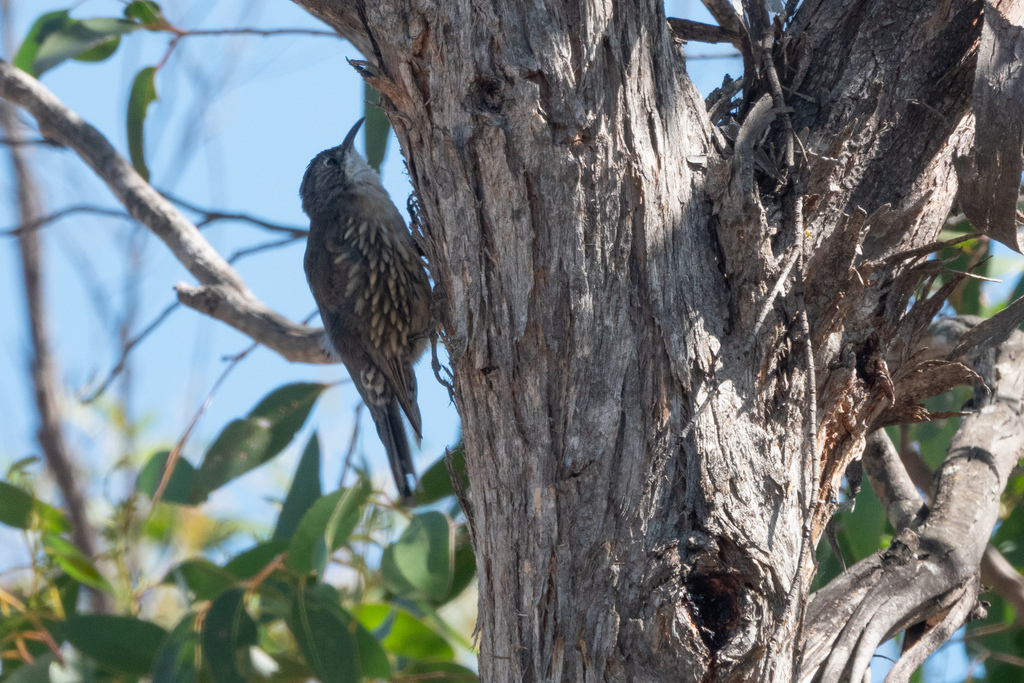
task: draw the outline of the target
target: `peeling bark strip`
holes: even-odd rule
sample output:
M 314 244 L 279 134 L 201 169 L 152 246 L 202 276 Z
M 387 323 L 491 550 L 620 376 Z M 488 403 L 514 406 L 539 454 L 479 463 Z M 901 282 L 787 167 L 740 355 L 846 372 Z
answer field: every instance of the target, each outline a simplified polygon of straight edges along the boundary
M 1019 252 L 1024 252 L 1024 241 L 1017 229 L 1017 211 L 1021 174 L 1024 169 L 1024 74 L 1024 4 L 1018 0 L 986 0 L 984 12 L 984 21 L 973 92 L 973 110 L 975 118 L 975 147 L 969 154 L 957 160 L 957 171 L 961 185 L 960 202 L 966 215 L 975 228 Z
M 922 502 L 884 434 L 871 440 L 875 453 L 864 459 L 873 484 L 877 483 L 891 520 L 899 533 L 890 548 L 875 553 L 815 594 L 807 610 L 801 681 L 861 680 L 876 647 L 900 631 L 949 609 L 949 613 L 915 642 L 909 641 L 903 656 L 886 680 L 907 681 L 918 665 L 975 614 L 983 611 L 976 600 L 979 570 L 992 528 L 999 515 L 1000 497 L 1011 471 L 1024 454 L 1024 333 L 1015 330 L 999 347 L 978 349 L 971 363 L 979 375 L 971 414 L 965 418 L 953 439 L 944 463 L 935 476 L 934 494 L 926 509 L 921 509 Z
M 722 27 L 746 45 L 745 99 L 731 119 L 718 102 L 714 127 L 691 84 L 659 3 L 487 1 L 483 3 L 394 1 L 364 5 L 338 0 L 297 0 L 331 25 L 370 44 L 363 75 L 380 91 L 403 150 L 419 202 L 423 246 L 439 289 L 466 443 L 480 574 L 480 669 L 483 680 L 789 680 L 794 674 L 797 626 L 786 607 L 794 587 L 807 587 L 814 567 L 797 576 L 804 515 L 813 508 L 812 541 L 833 511 L 840 479 L 874 427 L 891 419 L 927 419 L 920 400 L 976 375 L 954 361 L 920 359 L 914 351 L 953 283 L 907 309 L 915 291 L 934 282 L 943 268 L 926 260 L 958 190 L 952 160 L 973 148 L 970 108 L 982 5 L 974 0 L 806 2 L 784 31 L 753 3 L 744 3 L 755 26 L 747 26 L 729 2 L 709 3 Z M 817 422 L 821 470 L 809 472 L 805 434 Z M 809 369 L 816 370 L 817 406 L 805 411 Z M 800 338 L 800 291 L 805 293 L 810 339 Z M 804 283 L 793 282 L 799 260 L 807 263 Z M 805 343 L 813 348 L 813 367 L 803 357 Z
M 709 2 L 724 29 L 740 34 L 746 60 L 742 102 L 716 101 L 714 122 L 691 83 L 660 3 L 421 0 L 296 0 L 351 39 L 368 60 L 357 65 L 379 92 L 400 141 L 417 195 L 416 230 L 430 262 L 466 443 L 480 584 L 480 673 L 486 681 L 787 681 L 862 671 L 878 638 L 945 612 L 894 668 L 899 682 L 974 609 L 978 555 L 965 546 L 946 552 L 958 537 L 988 538 L 1011 450 L 1005 438 L 1020 421 L 1019 354 L 1006 344 L 973 367 L 992 387 L 992 366 L 1002 379 L 985 416 L 967 418 L 942 472 L 930 515 L 919 527 L 907 526 L 891 548 L 847 570 L 812 598 L 798 639 L 800 609 L 814 566 L 800 561 L 836 508 L 840 481 L 874 429 L 890 420 L 926 419 L 921 400 L 975 376 L 955 358 L 1003 339 L 1020 306 L 967 336 L 951 358 L 925 357 L 918 345 L 961 273 L 933 292 L 944 266 L 927 258 L 958 191 L 953 161 L 975 146 L 971 106 L 983 5 L 978 1 L 806 0 L 791 22 L 771 22 L 757 2 L 745 2 L 748 26 L 727 0 Z M 294 360 L 320 361 L 316 331 L 284 320 L 262 304 L 190 224 L 145 184 L 99 135 L 39 84 L 0 60 L 0 95 L 29 109 L 45 128 L 87 160 L 132 213 L 163 239 L 202 284 L 177 286 L 181 301 L 229 323 Z M 898 611 L 879 608 L 889 594 L 906 598 Z M 926 568 L 938 571 L 938 582 L 917 581 Z M 979 169 L 991 161 L 975 149 Z

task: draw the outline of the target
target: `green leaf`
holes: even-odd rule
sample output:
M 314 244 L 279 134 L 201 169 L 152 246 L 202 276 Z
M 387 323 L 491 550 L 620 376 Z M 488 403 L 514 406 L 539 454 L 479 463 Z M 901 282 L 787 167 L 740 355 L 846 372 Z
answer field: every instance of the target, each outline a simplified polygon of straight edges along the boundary
M 124 34 L 138 29 L 139 25 L 133 22 L 114 18 L 96 18 L 79 21 L 75 20 L 65 20 L 57 30 L 52 31 L 39 41 L 38 49 L 35 53 L 31 72 L 38 77 L 48 70 L 68 59 L 76 58 Z M 112 55 L 112 48 L 106 56 Z
M 1024 566 L 1024 508 L 1018 507 L 1012 509 L 1006 517 L 1000 523 L 992 537 L 991 542 L 1004 556 L 1008 561 L 1018 569 Z
M 273 541 L 259 543 L 236 556 L 225 565 L 224 569 L 234 575 L 237 579 L 242 580 L 254 577 L 261 571 L 277 556 L 288 548 L 287 543 Z
M 12 63 L 17 67 L 26 72 L 35 75 L 33 67 L 41 42 L 52 33 L 60 30 L 73 21 L 69 17 L 69 10 L 61 10 L 43 14 L 33 24 L 18 51 Z
M 472 683 L 480 680 L 477 674 L 464 666 L 449 662 L 414 662 L 402 671 L 403 675 L 424 680 L 428 680 L 432 683 Z
M 390 125 L 388 119 L 379 105 L 380 101 L 380 95 L 372 86 L 364 82 L 364 110 L 365 120 L 364 127 L 366 159 L 368 164 L 379 173 L 381 165 L 385 155 Z
M 236 588 L 223 593 L 212 603 L 204 621 L 201 634 L 203 661 L 208 672 L 215 683 L 245 683 L 250 669 L 248 646 L 256 644 L 257 637 L 256 626 L 244 608 L 244 589 Z
M 81 53 L 74 57 L 75 61 L 88 62 L 100 62 L 110 57 L 116 50 L 119 45 L 121 40 L 121 36 L 116 36 L 106 41 L 99 44 L 92 48 Z
M 124 13 L 125 18 L 131 20 L 135 20 L 145 28 L 152 30 L 158 30 L 163 29 L 166 25 L 166 21 L 162 15 L 162 11 L 159 5 L 151 0 L 135 0 L 126 6 Z
M 163 641 L 156 655 L 153 670 L 152 683 L 194 683 L 198 678 L 198 670 L 196 666 L 196 649 L 199 642 L 199 635 L 195 628 L 195 615 L 190 613 L 186 615 Z
M 317 383 L 295 383 L 278 388 L 265 397 L 249 414 L 247 418 L 261 421 L 266 420 L 272 430 L 272 437 L 268 449 L 273 456 L 284 449 L 292 440 L 297 432 L 301 429 L 318 398 L 329 385 Z
M 314 590 L 304 589 L 297 592 L 288 624 L 307 662 L 317 675 L 322 683 L 355 683 L 360 679 L 359 663 L 355 642 L 349 627 L 352 620 L 342 608 L 332 600 L 324 599 L 324 594 Z
M 193 559 L 182 562 L 165 576 L 164 583 L 184 584 L 193 594 L 196 600 L 212 600 L 237 582 L 237 577 L 232 573 L 204 559 Z
M 387 585 L 395 592 L 401 595 L 409 595 L 408 586 L 413 586 L 414 592 L 435 601 L 443 600 L 448 595 L 452 585 L 454 564 L 453 527 L 448 517 L 439 512 L 432 511 L 414 516 L 398 541 L 386 548 L 382 558 L 381 571 Z
M 72 615 L 77 613 L 77 607 L 80 584 L 67 574 L 61 574 L 54 579 L 53 586 L 57 589 L 59 598 L 65 615 Z
M 203 461 L 194 478 L 189 500 L 193 504 L 204 502 L 210 493 L 226 483 L 263 463 L 263 458 L 271 438 L 271 432 L 269 427 L 259 422 L 245 419 L 233 421 L 227 425 L 207 451 Z
M 890 530 L 884 509 L 872 489 L 868 478 L 864 476 L 861 490 L 857 498 L 854 510 L 836 513 L 836 523 L 839 530 L 838 535 L 844 552 L 848 553 L 846 560 L 856 562 L 861 560 L 883 547 L 882 537 Z
M 316 400 L 328 385 L 309 383 L 296 383 L 279 388 L 268 395 L 243 420 L 235 420 L 224 429 L 207 452 L 197 474 L 189 500 L 195 503 L 203 502 L 212 491 L 273 458 L 287 446 L 305 422 Z
M 19 488 L 5 482 L 0 482 L 0 523 L 19 529 L 29 529 L 32 522 L 32 513 L 35 500 L 32 496 Z
M 288 569 L 300 575 L 305 575 L 316 569 L 321 573 L 327 557 L 345 543 L 358 521 L 370 492 L 369 482 L 361 479 L 357 484 L 322 497 L 313 504 L 302 518 L 291 541 L 286 562 Z M 315 561 L 318 544 L 320 548 L 320 562 Z
M 1010 302 L 1014 301 L 1024 295 L 1024 273 L 1018 280 L 1012 292 L 1006 301 Z M 1022 322 L 1019 327 L 1024 332 L 1024 322 Z
M 0 523 L 17 528 L 24 529 L 32 528 L 37 525 L 39 529 L 56 533 L 70 531 L 71 526 L 65 515 L 59 510 L 32 497 L 29 493 L 9 483 L 0 481 Z
M 143 69 L 136 75 L 131 90 L 127 110 L 127 135 L 130 158 L 135 169 L 145 180 L 149 181 L 149 172 L 145 161 L 144 144 L 144 124 L 149 105 L 158 98 L 155 86 L 155 67 L 148 67 Z
M 188 496 L 192 486 L 196 470 L 194 466 L 184 458 L 179 457 L 177 461 L 173 472 L 161 498 L 162 502 L 184 505 L 188 503 Z M 134 489 L 152 499 L 161 481 L 169 454 L 168 450 L 162 450 L 154 453 L 140 471 Z
M 4 673 L 12 672 L 9 677 L 3 678 L 4 683 L 50 683 L 49 669 L 51 664 L 57 660 L 52 653 L 48 652 L 40 657 L 36 657 L 34 664 L 23 664 L 14 669 L 14 662 L 5 661 L 4 668 Z
M 376 638 L 366 629 L 355 621 L 355 637 L 360 667 L 363 676 L 373 679 L 389 679 L 392 674 L 391 666 L 386 652 Z M 352 628 L 351 623 L 346 623 L 348 629 Z
M 78 582 L 109 594 L 113 594 L 113 588 L 109 583 L 97 570 L 90 559 L 81 552 L 78 548 L 68 541 L 52 532 L 43 533 L 42 542 L 47 552 L 64 571 L 69 576 Z
M 23 474 L 32 466 L 40 461 L 40 457 L 30 455 L 13 462 L 8 468 L 6 476 L 7 479 Z
M 940 250 L 938 257 L 952 271 L 966 271 L 974 264 L 973 273 L 986 277 L 991 275 L 991 260 L 987 259 L 990 244 L 988 240 L 973 239 L 953 247 L 946 247 Z M 948 297 L 948 304 L 959 314 L 981 315 L 982 311 L 981 294 L 981 281 L 975 278 L 965 278 Z M 947 281 L 952 275 L 943 276 L 943 282 Z
M 459 596 L 472 582 L 476 574 L 475 554 L 470 543 L 466 542 L 457 546 L 454 557 L 454 565 L 452 585 L 448 594 L 441 602 L 447 602 Z
M 317 435 L 313 433 L 300 460 L 290 489 L 284 503 L 272 538 L 276 541 L 287 541 L 292 537 L 302 517 L 309 508 L 322 494 L 320 475 L 320 447 Z
M 347 489 L 334 507 L 323 535 L 326 547 L 332 552 L 344 545 L 361 518 L 363 507 L 371 492 L 371 487 L 368 481 L 361 478 L 355 485 Z
M 357 620 L 348 612 L 340 607 L 341 602 L 338 590 L 327 584 L 316 584 L 312 590 L 317 600 L 322 603 L 339 618 L 350 634 L 354 630 L 356 647 L 358 654 L 360 671 L 363 677 L 378 679 L 391 677 L 391 669 L 387 654 L 374 636 Z
M 132 617 L 96 614 L 70 616 L 64 624 L 64 637 L 77 649 L 106 667 L 132 675 L 145 675 L 152 669 L 156 653 L 167 635 L 166 631 L 155 624 Z
M 417 505 L 427 505 L 443 498 L 454 495 L 454 489 L 444 456 L 442 456 L 429 466 L 420 478 L 414 497 Z M 465 461 L 465 450 L 461 441 L 451 452 L 453 467 L 465 487 L 468 491 L 469 484 Z
M 388 635 L 382 641 L 383 648 L 397 655 L 421 661 L 451 661 L 454 657 L 454 653 L 448 642 L 424 624 L 407 612 L 397 609 Z

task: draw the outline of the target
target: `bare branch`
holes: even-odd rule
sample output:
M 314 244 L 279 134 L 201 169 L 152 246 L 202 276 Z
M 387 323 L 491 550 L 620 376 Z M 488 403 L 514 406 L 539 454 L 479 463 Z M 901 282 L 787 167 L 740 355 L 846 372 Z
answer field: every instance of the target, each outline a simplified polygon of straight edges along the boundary
M 730 0 L 702 0 L 702 2 L 715 19 L 724 30 L 739 34 L 745 31 L 742 19 Z
M 972 357 L 987 349 L 1002 343 L 1015 331 L 1024 319 L 1024 297 L 1021 297 L 993 316 L 979 323 L 963 334 L 959 341 L 946 358 L 951 361 L 964 356 Z
M 181 302 L 174 302 L 166 307 L 142 332 L 129 340 L 123 345 L 120 358 L 103 382 L 89 395 L 81 399 L 84 404 L 92 403 L 109 388 L 110 384 L 118 377 L 125 367 L 128 356 L 134 348 L 167 319 L 170 314 L 179 306 Z
M 238 250 L 229 257 L 228 262 L 233 264 L 242 259 L 259 253 L 292 244 L 297 241 L 303 240 L 305 237 L 300 235 L 263 243 L 242 249 Z
M 59 148 L 63 148 L 61 144 L 53 140 L 47 138 L 31 139 L 21 139 L 6 137 L 0 137 L 0 145 L 13 146 L 47 146 Z
M 993 526 L 998 516 L 1001 494 L 1010 473 L 1024 451 L 1024 333 L 1016 331 L 999 347 L 983 353 L 974 361 L 974 369 L 985 381 L 976 388 L 974 404 L 976 412 L 965 417 L 951 444 L 945 461 L 936 476 L 935 491 L 928 515 L 919 525 L 906 526 L 892 545 L 850 568 L 813 596 L 808 615 L 800 680 L 838 680 L 844 677 L 859 681 L 877 645 L 892 634 L 952 609 L 954 617 L 927 628 L 920 648 L 912 648 L 904 654 L 909 664 L 896 668 L 891 680 L 904 681 L 911 663 L 942 641 L 971 614 L 975 597 L 972 591 Z
M 983 584 L 991 587 L 1003 599 L 1015 608 L 1015 622 L 1024 627 L 1024 578 L 995 546 L 987 545 L 981 561 L 981 579 Z M 934 475 L 920 454 L 909 448 L 900 450 L 899 456 L 915 486 L 928 494 L 932 491 Z M 940 321 L 932 326 L 932 338 L 935 339 L 935 330 L 940 329 L 948 330 L 951 326 L 947 321 Z M 970 316 L 959 316 L 948 321 L 957 321 Z
M 5 61 L 0 59 L 0 96 L 26 109 L 37 119 L 41 131 L 75 150 L 108 186 L 132 216 L 144 224 L 165 242 L 181 263 L 200 281 L 209 284 L 229 284 L 241 292 L 249 292 L 241 278 L 200 234 L 196 227 L 149 185 L 97 130 L 64 105 L 58 98 L 38 81 Z
M 937 625 L 925 633 L 923 637 L 905 651 L 885 679 L 885 683 L 906 683 L 925 660 L 948 640 L 970 617 L 977 604 L 976 597 L 980 582 L 975 576 L 964 588 L 959 599 Z
M 203 208 L 165 192 L 160 193 L 172 202 L 190 211 L 200 214 L 203 218 L 195 225 L 200 228 L 214 222 L 228 220 L 246 222 L 269 231 L 285 233 L 297 237 L 304 237 L 308 234 L 308 230 L 298 227 L 289 226 L 273 223 L 246 213 L 235 213 Z
M 195 225 L 186 219 L 169 201 L 150 186 L 98 131 L 65 106 L 56 96 L 37 81 L 4 60 L 0 60 L 0 96 L 25 108 L 36 118 L 43 132 L 75 150 L 107 184 L 132 217 L 138 220 L 165 242 L 175 256 L 204 286 L 198 287 L 182 283 L 176 287 L 181 302 L 227 323 L 290 360 L 314 363 L 331 362 L 322 349 L 322 330 L 297 324 L 274 312 L 255 297 L 235 270 L 206 240 Z
M 88 521 L 85 499 L 80 490 L 74 466 L 64 438 L 62 412 L 58 389 L 59 374 L 50 351 L 43 288 L 42 244 L 38 232 L 28 231 L 18 237 L 23 273 L 23 278 L 32 344 L 31 374 L 39 420 L 37 439 L 46 459 L 47 465 L 63 496 L 72 525 L 72 539 L 80 551 L 90 558 L 97 556 L 97 547 L 92 528 Z M 20 221 L 24 224 L 32 223 L 40 213 L 41 201 L 36 188 L 34 178 L 21 149 L 16 144 L 9 149 L 15 180 L 15 189 Z M 0 101 L 0 126 L 8 137 L 17 139 L 18 133 L 13 107 Z M 95 593 L 94 606 L 98 611 L 103 611 L 107 603 L 99 593 Z
M 35 230 L 69 216 L 82 213 L 105 216 L 127 220 L 135 220 L 132 216 L 122 211 L 93 205 L 83 205 L 71 206 L 56 212 L 24 222 L 16 227 L 0 231 L 0 235 L 7 236 L 18 236 L 27 232 Z
M 873 489 L 885 507 L 888 518 L 897 532 L 903 529 L 918 524 L 924 502 L 903 465 L 895 447 L 884 430 L 877 430 L 869 436 L 863 458 L 864 470 L 870 481 Z
M 180 282 L 175 287 L 179 300 L 187 306 L 224 322 L 278 353 L 288 360 L 295 362 L 318 363 L 329 363 L 333 362 L 323 350 L 323 330 L 294 323 L 277 314 L 255 299 L 245 297 L 228 285 L 208 285 L 196 287 Z
M 673 38 L 684 41 L 694 41 L 706 43 L 731 43 L 739 49 L 742 39 L 739 33 L 717 26 L 679 18 L 670 17 L 667 19 Z
M 250 35 L 266 37 L 284 35 L 297 35 L 342 38 L 337 32 L 324 30 L 293 28 L 284 29 L 231 28 L 233 29 L 210 29 L 186 30 L 178 34 L 179 38 L 191 37 L 243 35 Z
M 1024 627 L 1024 578 L 1002 554 L 994 547 L 989 545 L 986 549 L 981 562 L 982 580 L 985 584 L 991 585 L 998 595 L 1011 605 L 1014 609 L 1015 615 L 1015 623 L 1019 626 Z
M 230 358 L 229 362 L 211 388 L 204 401 L 194 414 L 182 435 L 169 453 L 164 465 L 163 472 L 151 501 L 150 514 L 154 511 L 161 499 L 172 476 L 182 450 L 199 420 L 209 407 L 214 397 L 222 384 L 230 374 L 234 368 L 259 345 L 254 343 L 239 353 Z

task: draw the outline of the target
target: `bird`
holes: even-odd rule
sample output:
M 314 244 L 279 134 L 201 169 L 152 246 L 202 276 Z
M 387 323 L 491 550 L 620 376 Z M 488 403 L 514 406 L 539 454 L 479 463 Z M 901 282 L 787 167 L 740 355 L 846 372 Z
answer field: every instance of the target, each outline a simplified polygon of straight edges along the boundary
M 378 176 L 354 148 L 354 139 L 364 119 L 358 120 L 340 145 L 320 152 L 310 161 L 300 185 L 302 208 L 311 221 L 304 258 L 304 271 L 325 328 L 325 351 L 344 364 L 374 422 L 378 435 L 385 449 L 402 502 L 412 506 L 416 477 L 402 415 L 403 411 L 419 443 L 423 432 L 413 365 L 424 352 L 431 324 L 430 305 L 431 289 L 422 254 Z

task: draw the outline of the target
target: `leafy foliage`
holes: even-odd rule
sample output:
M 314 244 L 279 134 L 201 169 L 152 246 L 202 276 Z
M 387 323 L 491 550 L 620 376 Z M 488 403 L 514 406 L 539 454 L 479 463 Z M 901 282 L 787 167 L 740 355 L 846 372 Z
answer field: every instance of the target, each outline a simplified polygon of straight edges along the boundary
M 0 681 L 51 681 L 51 671 L 71 669 L 98 682 L 150 677 L 155 683 L 186 682 L 240 683 L 257 679 L 351 683 L 365 679 L 388 679 L 413 673 L 438 680 L 475 680 L 475 674 L 455 663 L 454 631 L 436 611 L 459 596 L 473 580 L 475 565 L 464 526 L 438 510 L 408 511 L 375 493 L 366 472 L 357 472 L 354 485 L 322 494 L 319 440 L 314 432 L 306 444 L 271 537 L 219 561 L 199 555 L 180 561 L 154 583 L 178 594 L 183 607 L 157 619 L 140 615 L 135 600 L 126 612 L 118 615 L 78 613 L 82 587 L 116 597 L 146 591 L 147 578 L 111 580 L 64 536 L 70 528 L 62 513 L 13 483 L 0 482 L 0 523 L 23 530 L 34 550 L 31 589 L 16 592 L 0 591 L 0 648 L 5 658 Z M 122 511 L 127 529 L 145 539 L 162 513 L 202 514 L 198 506 L 224 484 L 281 454 L 304 426 L 325 385 L 293 383 L 271 392 L 244 418 L 230 422 L 208 448 L 198 469 L 179 458 L 165 488 L 163 501 L 148 511 L 138 504 L 153 496 L 164 477 L 169 451 L 156 451 L 139 471 L 135 492 Z M 452 490 L 434 476 L 423 481 L 422 494 L 431 501 L 455 503 L 435 489 Z M 392 526 L 405 523 L 404 531 L 393 541 Z M 62 645 L 70 645 L 77 656 L 69 660 Z

